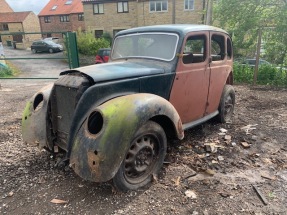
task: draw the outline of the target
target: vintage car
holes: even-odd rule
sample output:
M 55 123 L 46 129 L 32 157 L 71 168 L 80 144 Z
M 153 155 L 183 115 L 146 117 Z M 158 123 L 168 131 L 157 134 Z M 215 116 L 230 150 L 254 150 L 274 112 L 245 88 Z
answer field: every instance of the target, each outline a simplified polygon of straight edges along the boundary
M 223 123 L 231 121 L 234 108 L 235 94 L 233 87 L 233 73 L 232 68 L 233 62 L 232 43 L 229 34 L 222 29 L 203 25 L 163 25 L 134 28 L 122 31 L 117 34 L 114 40 L 109 63 L 82 67 L 62 72 L 59 78 L 54 84 L 47 86 L 34 95 L 27 104 L 23 114 L 22 123 L 23 138 L 25 142 L 37 145 L 52 152 L 56 152 L 60 149 L 66 151 L 66 160 L 78 175 L 84 179 L 96 182 L 104 182 L 112 179 L 116 188 L 123 191 L 137 189 L 146 185 L 156 176 L 162 166 L 166 153 L 168 139 L 172 138 L 183 139 L 185 130 L 200 124 L 214 117 Z

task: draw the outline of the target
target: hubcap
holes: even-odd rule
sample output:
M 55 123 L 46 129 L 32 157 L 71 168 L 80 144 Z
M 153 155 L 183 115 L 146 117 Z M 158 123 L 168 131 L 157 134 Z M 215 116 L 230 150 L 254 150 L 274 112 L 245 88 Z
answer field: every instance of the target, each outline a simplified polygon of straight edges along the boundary
M 156 162 L 158 154 L 158 139 L 151 135 L 144 135 L 135 140 L 132 144 L 128 152 L 124 161 L 125 174 L 126 180 L 127 180 L 131 183 L 138 183 L 141 181 L 145 180 L 152 172 L 154 166 Z

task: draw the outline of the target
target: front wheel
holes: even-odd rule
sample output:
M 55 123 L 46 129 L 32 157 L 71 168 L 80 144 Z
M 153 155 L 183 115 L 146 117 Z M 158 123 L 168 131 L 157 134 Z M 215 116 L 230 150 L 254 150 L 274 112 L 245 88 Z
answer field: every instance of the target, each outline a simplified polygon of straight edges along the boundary
M 36 49 L 32 49 L 32 53 L 35 54 L 37 52 Z
M 235 92 L 233 86 L 229 85 L 225 85 L 223 90 L 221 98 L 220 103 L 218 110 L 219 111 L 218 120 L 222 123 L 231 122 L 234 109 L 235 101 Z
M 53 53 L 54 52 L 53 49 L 50 48 L 49 51 L 49 53 Z
M 164 159 L 166 154 L 167 142 L 166 136 L 164 131 L 162 127 L 158 124 L 152 121 L 148 121 L 143 125 L 141 126 L 134 136 L 129 148 L 121 165 L 113 180 L 115 186 L 118 190 L 122 191 L 135 190 L 144 186 L 151 182 L 154 175 L 157 175 L 159 171 L 163 164 Z

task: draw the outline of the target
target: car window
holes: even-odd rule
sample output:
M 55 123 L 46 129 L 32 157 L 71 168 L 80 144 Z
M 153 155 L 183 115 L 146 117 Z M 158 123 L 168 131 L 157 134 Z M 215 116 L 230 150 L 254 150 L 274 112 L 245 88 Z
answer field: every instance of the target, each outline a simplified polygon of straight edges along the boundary
M 224 36 L 220 35 L 213 34 L 211 40 L 211 53 L 212 61 L 219 61 L 224 60 L 225 56 L 225 40 Z
M 158 33 L 141 33 L 122 36 L 117 37 L 115 40 L 112 53 L 111 55 L 113 59 L 122 58 L 134 58 L 134 57 L 158 59 L 166 61 L 171 61 L 175 56 L 178 40 L 179 38 L 177 34 L 169 33 Z
M 204 62 L 206 58 L 206 43 L 207 39 L 205 35 L 198 35 L 194 36 L 188 37 L 184 46 L 183 58 L 183 62 L 184 64 L 197 63 Z

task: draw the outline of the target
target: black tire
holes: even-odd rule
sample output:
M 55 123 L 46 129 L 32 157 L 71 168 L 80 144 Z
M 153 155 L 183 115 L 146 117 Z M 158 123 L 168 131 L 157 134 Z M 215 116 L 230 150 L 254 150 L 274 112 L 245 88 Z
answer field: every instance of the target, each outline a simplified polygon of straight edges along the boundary
M 38 52 L 34 49 L 30 50 L 33 52 L 31 53 L 35 53 L 34 54 Z
M 48 53 L 53 53 L 54 52 L 53 49 L 50 48 L 48 51 L 50 52 Z
M 219 112 L 218 117 L 217 117 L 219 122 L 223 123 L 227 123 L 232 121 L 233 114 L 234 110 L 235 100 L 235 92 L 233 86 L 229 85 L 225 85 L 223 90 L 219 106 L 218 110 Z
M 148 121 L 143 125 L 141 126 L 134 136 L 129 149 L 118 171 L 113 179 L 114 184 L 117 189 L 125 192 L 129 190 L 135 190 L 140 188 L 146 185 L 152 181 L 153 176 L 157 176 L 157 175 L 163 164 L 164 159 L 166 154 L 167 142 L 166 135 L 162 127 L 158 124 L 152 121 Z

